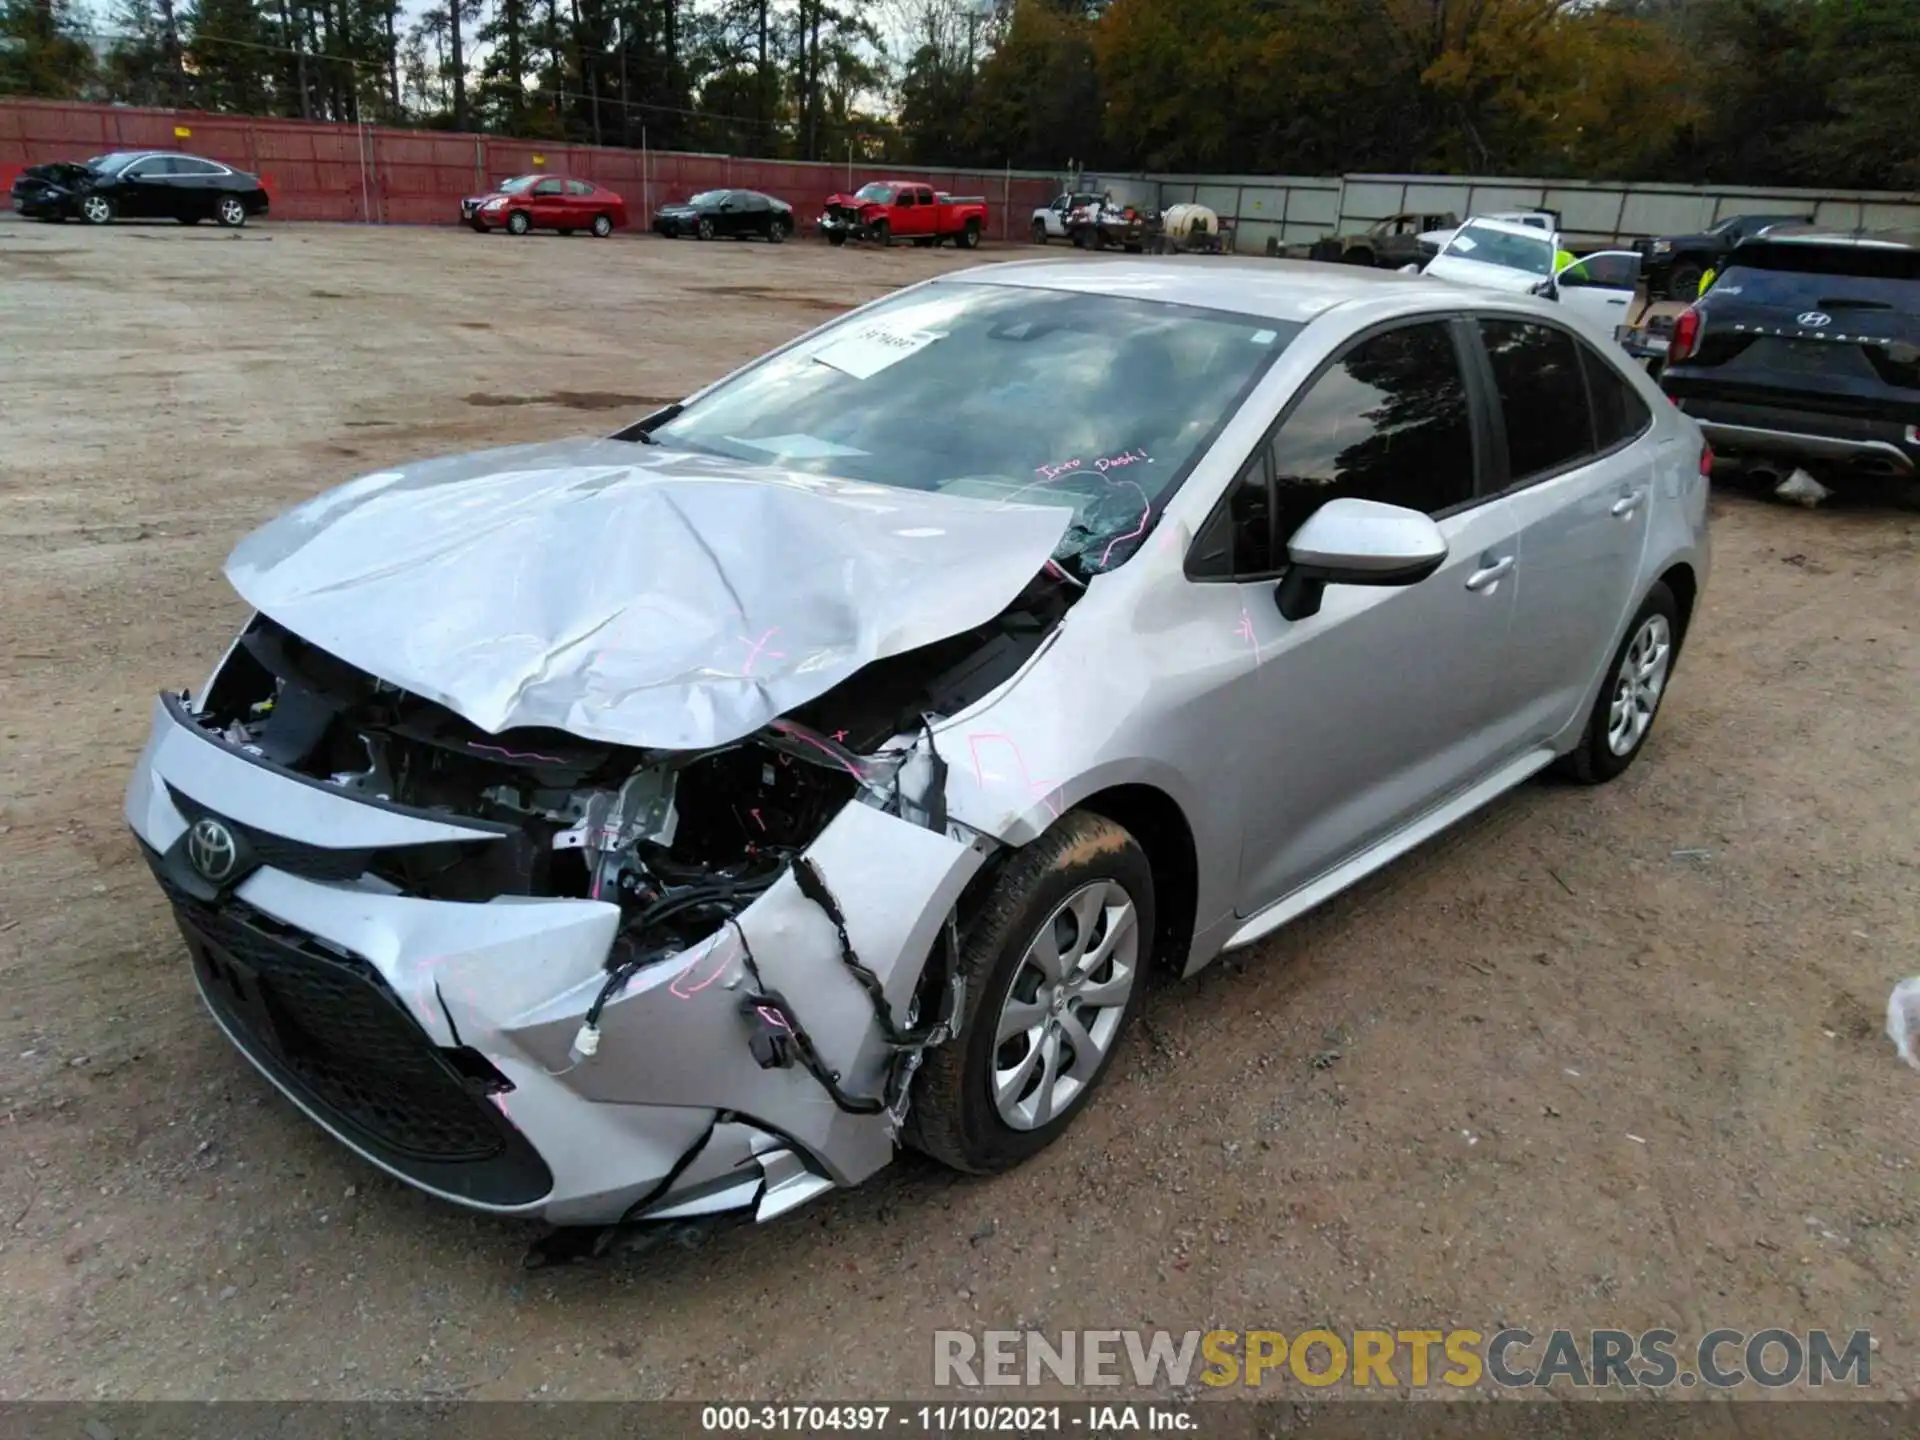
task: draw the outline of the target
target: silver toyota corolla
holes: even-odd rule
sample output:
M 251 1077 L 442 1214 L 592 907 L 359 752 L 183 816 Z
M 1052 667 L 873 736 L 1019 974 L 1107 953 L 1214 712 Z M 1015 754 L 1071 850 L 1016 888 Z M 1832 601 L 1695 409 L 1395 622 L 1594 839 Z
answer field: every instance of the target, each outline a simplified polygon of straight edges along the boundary
M 1347 267 L 1181 260 L 1004 264 L 945 275 L 849 314 L 613 437 L 504 449 L 371 474 L 309 502 L 243 540 L 226 572 L 254 615 L 200 693 L 160 696 L 125 811 L 178 918 L 206 1004 L 231 1042 L 318 1124 L 391 1175 L 474 1209 L 586 1226 L 749 1210 L 762 1220 L 882 1169 L 903 1142 L 967 1172 L 1000 1171 L 1054 1141 L 1092 1097 L 1158 969 L 1182 975 L 1264 936 L 1552 763 L 1589 783 L 1618 776 L 1642 749 L 1708 573 L 1705 442 L 1622 353 L 1547 302 Z

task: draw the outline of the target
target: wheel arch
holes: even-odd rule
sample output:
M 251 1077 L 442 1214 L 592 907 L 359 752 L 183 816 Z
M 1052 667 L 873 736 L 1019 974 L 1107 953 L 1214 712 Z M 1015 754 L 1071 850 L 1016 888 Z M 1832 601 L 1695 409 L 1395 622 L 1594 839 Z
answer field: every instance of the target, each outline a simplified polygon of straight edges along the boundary
M 1696 573 L 1689 563 L 1682 561 L 1667 568 L 1658 578 L 1658 583 L 1664 584 L 1675 598 L 1679 621 L 1676 649 L 1685 641 L 1698 596 L 1698 581 Z
M 1080 801 L 1076 808 L 1096 813 L 1126 829 L 1143 849 L 1154 877 L 1156 921 L 1154 948 L 1156 968 L 1173 975 L 1184 970 L 1194 935 L 1199 895 L 1197 848 L 1192 829 L 1180 805 L 1163 790 L 1146 783 L 1126 783 L 1100 790 Z

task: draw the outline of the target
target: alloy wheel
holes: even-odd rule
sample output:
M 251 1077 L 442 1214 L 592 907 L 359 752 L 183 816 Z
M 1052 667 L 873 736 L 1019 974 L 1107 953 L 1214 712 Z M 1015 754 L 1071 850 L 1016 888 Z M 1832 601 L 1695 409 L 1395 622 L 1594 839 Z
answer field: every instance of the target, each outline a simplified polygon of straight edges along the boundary
M 1672 633 L 1666 616 L 1657 613 L 1648 615 L 1628 646 L 1616 674 L 1614 697 L 1608 711 L 1607 742 L 1614 755 L 1623 757 L 1632 754 L 1647 734 L 1664 689 L 1672 658 Z
M 220 223 L 230 227 L 239 226 L 246 219 L 243 204 L 236 197 L 226 197 L 220 202 L 218 216 Z
M 1139 972 L 1140 937 L 1134 900 L 1124 886 L 1112 880 L 1097 880 L 1069 894 L 1039 928 L 1016 970 L 996 1016 L 990 1086 L 997 1114 L 1009 1128 L 1024 1131 L 1039 1129 L 1061 1114 L 1094 1079 L 1117 1034 Z
M 90 224 L 106 224 L 111 218 L 112 213 L 110 204 L 104 197 L 90 196 L 82 203 L 82 215 Z

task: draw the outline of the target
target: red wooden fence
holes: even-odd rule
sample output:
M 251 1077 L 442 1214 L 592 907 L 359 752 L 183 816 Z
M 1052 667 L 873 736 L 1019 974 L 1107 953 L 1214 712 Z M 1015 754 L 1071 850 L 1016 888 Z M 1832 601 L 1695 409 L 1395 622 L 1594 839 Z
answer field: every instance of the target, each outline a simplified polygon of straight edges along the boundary
M 916 177 L 954 194 L 985 195 L 990 205 L 990 237 L 1025 236 L 1027 215 L 1058 192 L 1055 181 L 1025 172 L 973 172 L 785 161 L 534 142 L 476 135 L 36 100 L 0 102 L 0 190 L 26 165 L 58 160 L 83 160 L 114 149 L 176 149 L 200 154 L 260 175 L 271 196 L 271 215 L 278 219 L 426 224 L 456 222 L 459 198 L 505 176 L 539 169 L 594 180 L 624 194 L 635 226 L 647 223 L 654 208 L 709 188 L 738 187 L 762 190 L 794 205 L 802 225 L 810 223 L 827 194 L 876 179 Z

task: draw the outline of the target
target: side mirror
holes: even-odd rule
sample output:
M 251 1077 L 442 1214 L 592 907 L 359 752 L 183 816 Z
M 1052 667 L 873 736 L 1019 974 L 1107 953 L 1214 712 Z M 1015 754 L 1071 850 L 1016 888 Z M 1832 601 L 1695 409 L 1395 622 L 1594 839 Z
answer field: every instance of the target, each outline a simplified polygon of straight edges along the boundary
M 1419 511 L 1358 498 L 1340 498 L 1328 502 L 1310 516 L 1288 542 L 1289 567 L 1278 588 L 1276 598 L 1280 613 L 1289 620 L 1301 620 L 1318 613 L 1325 587 L 1330 584 L 1400 587 L 1418 583 L 1433 574 L 1448 557 L 1447 543 L 1432 519 Z
M 1534 295 L 1557 300 L 1558 296 L 1558 288 L 1555 279 L 1550 278 L 1539 282 L 1532 287 L 1530 293 Z

